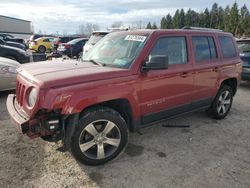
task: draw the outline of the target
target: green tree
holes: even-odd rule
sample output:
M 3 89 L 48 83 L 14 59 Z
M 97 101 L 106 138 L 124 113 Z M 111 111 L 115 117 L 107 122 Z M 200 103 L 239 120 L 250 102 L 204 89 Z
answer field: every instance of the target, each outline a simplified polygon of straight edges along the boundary
M 168 29 L 172 29 L 173 28 L 172 17 L 169 13 L 166 17 L 166 28 Z
M 205 27 L 209 28 L 210 26 L 210 13 L 207 7 L 204 12 L 204 17 L 202 23 L 203 21 L 203 27 Z
M 237 32 L 239 25 L 239 12 L 237 3 L 235 2 L 232 7 L 229 14 L 229 32 L 233 33 L 234 35 L 238 33 Z
M 230 16 L 230 10 L 231 10 L 229 6 L 226 6 L 225 10 L 224 8 L 224 14 L 223 18 L 224 22 L 224 30 L 228 32 L 230 31 L 230 25 L 229 27 L 230 18 L 229 20 Z
M 151 23 L 149 21 L 146 27 L 146 29 L 152 29 Z
M 157 26 L 155 22 L 152 26 L 152 29 L 157 29 Z
M 189 9 L 188 10 L 185 17 L 185 26 L 189 27 L 192 26 L 192 11 L 193 10 Z
M 183 9 L 181 9 L 179 16 L 179 28 L 183 28 L 185 25 L 185 13 Z
M 224 28 L 224 9 L 221 7 L 219 7 L 218 12 L 218 27 L 216 28 L 223 30 Z
M 167 22 L 166 17 L 162 17 L 160 25 L 161 30 L 162 29 L 167 29 Z
M 244 5 L 240 10 L 240 23 L 239 23 L 240 25 L 238 29 L 238 34 L 241 36 L 250 34 L 250 14 L 248 9 L 246 5 Z
M 212 6 L 212 8 L 210 14 L 210 28 L 218 28 L 218 19 L 219 15 L 218 4 L 216 3 L 215 2 Z
M 179 9 L 177 9 L 174 15 L 172 20 L 174 21 L 172 21 L 173 27 L 173 28 L 177 28 L 175 29 L 180 28 L 180 16 Z

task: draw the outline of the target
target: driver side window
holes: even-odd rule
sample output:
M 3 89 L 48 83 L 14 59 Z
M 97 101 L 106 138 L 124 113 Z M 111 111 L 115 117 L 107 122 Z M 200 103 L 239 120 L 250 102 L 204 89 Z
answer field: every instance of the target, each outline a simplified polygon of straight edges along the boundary
M 188 63 L 187 62 L 187 53 L 186 42 L 186 38 L 181 36 L 182 37 L 177 36 L 179 37 L 168 37 L 160 38 L 155 45 L 152 50 L 149 56 L 149 58 L 156 55 L 164 55 L 168 57 L 168 61 L 169 65 L 182 64 Z

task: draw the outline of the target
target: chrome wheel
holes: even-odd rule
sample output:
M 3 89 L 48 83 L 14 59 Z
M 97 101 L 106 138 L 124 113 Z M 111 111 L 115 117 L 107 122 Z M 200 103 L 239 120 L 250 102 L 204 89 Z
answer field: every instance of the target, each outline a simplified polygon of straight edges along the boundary
M 79 140 L 79 146 L 82 153 L 87 157 L 91 159 L 104 159 L 112 155 L 117 149 L 120 144 L 121 140 L 121 134 L 119 129 L 117 125 L 112 122 L 108 120 L 97 120 L 87 125 L 83 130 L 80 135 Z
M 225 90 L 227 91 L 222 92 L 220 96 L 219 97 L 217 105 L 217 110 L 218 114 L 222 116 L 223 115 L 227 113 L 230 108 L 232 101 L 232 97 L 229 91 Z

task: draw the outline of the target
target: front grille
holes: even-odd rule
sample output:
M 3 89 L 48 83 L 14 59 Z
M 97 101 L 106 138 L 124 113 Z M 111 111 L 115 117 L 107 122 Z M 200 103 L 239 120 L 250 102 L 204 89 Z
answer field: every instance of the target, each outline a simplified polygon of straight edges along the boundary
M 24 85 L 20 82 L 17 80 L 16 85 L 16 99 L 19 105 L 22 106 L 23 106 L 24 97 L 25 91 L 25 85 Z

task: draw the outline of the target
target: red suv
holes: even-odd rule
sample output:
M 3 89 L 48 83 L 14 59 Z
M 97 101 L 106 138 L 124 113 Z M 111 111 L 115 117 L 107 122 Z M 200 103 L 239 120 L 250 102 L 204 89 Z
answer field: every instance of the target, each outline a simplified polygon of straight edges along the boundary
M 128 132 L 137 130 L 155 123 L 169 119 L 188 112 L 205 109 L 216 119 L 223 119 L 228 113 L 231 107 L 233 99 L 240 82 L 242 66 L 235 40 L 232 34 L 210 29 L 190 29 L 176 30 L 144 30 L 120 32 L 116 32 L 106 35 L 90 52 L 85 55 L 81 61 L 71 60 L 57 61 L 53 63 L 49 62 L 22 65 L 18 70 L 16 95 L 12 94 L 8 96 L 7 103 L 8 112 L 22 133 L 27 135 L 31 138 L 40 137 L 48 141 L 56 141 L 61 140 L 77 160 L 89 165 L 97 165 L 102 164 L 116 157 L 125 147 L 128 141 Z

